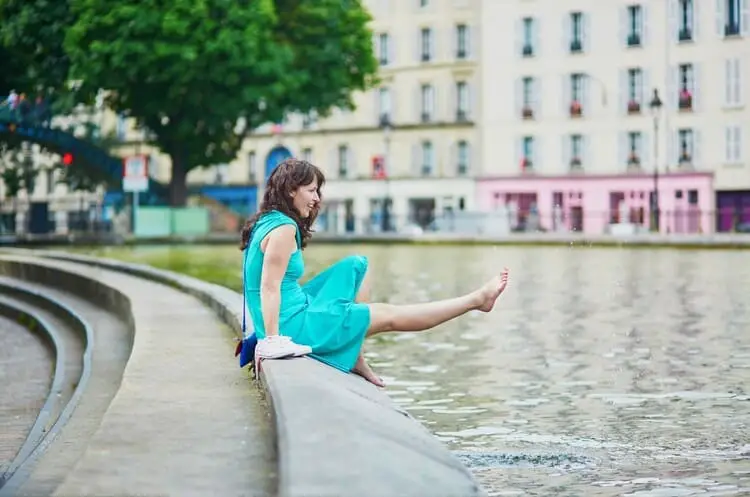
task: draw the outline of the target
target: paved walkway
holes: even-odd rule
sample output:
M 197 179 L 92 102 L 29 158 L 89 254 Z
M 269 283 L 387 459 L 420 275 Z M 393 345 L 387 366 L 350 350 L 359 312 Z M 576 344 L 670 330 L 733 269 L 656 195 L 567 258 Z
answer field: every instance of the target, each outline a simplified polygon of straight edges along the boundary
M 120 290 L 131 299 L 136 329 L 133 350 L 122 378 L 122 383 L 73 468 L 53 495 L 60 496 L 76 495 L 265 496 L 274 494 L 275 453 L 269 418 L 256 387 L 251 384 L 246 372 L 240 370 L 233 355 L 232 333 L 224 327 L 211 311 L 196 299 L 166 286 L 103 269 L 56 261 L 39 261 L 35 263 L 54 265 L 101 281 Z M 33 477 L 20 495 L 35 495 Z M 46 455 L 40 466 L 56 464 Z M 104 330 L 94 324 L 96 341 Z M 77 410 L 70 423 L 83 414 Z M 67 426 L 62 435 L 63 447 Z
M 39 335 L 31 332 L 23 326 L 9 319 L 0 318 L 0 379 L 0 476 L 15 457 L 36 419 L 49 393 L 52 377 L 54 359 L 49 348 Z

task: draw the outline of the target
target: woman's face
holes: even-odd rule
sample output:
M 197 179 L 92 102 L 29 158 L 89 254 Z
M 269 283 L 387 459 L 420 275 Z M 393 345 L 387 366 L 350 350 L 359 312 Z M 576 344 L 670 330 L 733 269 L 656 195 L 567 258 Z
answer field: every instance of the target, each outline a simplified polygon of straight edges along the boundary
M 300 187 L 294 192 L 292 192 L 293 202 L 294 207 L 299 213 L 302 218 L 308 218 L 313 210 L 320 203 L 320 198 L 318 194 L 318 184 L 317 179 L 314 179 L 312 183 Z

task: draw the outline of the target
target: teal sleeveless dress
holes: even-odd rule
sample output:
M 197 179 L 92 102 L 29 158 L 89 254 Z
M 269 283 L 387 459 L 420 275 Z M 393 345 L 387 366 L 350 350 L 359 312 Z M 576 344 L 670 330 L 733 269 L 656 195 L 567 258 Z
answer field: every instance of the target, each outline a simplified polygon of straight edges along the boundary
M 260 299 L 260 286 L 264 255 L 260 248 L 261 241 L 274 229 L 285 224 L 294 225 L 296 229 L 297 249 L 291 256 L 281 284 L 281 298 L 279 324 L 279 334 L 291 337 L 294 342 L 312 347 L 311 357 L 340 370 L 349 372 L 355 364 L 370 324 L 370 310 L 368 305 L 354 302 L 368 267 L 368 259 L 362 256 L 352 256 L 344 258 L 316 276 L 304 285 L 298 283 L 305 269 L 301 246 L 301 235 L 295 221 L 279 211 L 272 211 L 261 216 L 254 227 L 247 250 L 245 268 L 245 296 L 249 312 L 257 338 L 265 338 L 265 332 Z

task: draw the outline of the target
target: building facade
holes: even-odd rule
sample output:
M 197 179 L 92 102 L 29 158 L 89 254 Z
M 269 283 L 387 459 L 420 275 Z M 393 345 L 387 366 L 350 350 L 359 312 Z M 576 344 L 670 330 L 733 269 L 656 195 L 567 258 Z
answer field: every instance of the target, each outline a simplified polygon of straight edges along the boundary
M 380 86 L 354 96 L 356 111 L 334 111 L 329 118 L 317 119 L 313 116 L 290 116 L 283 123 L 263 126 L 246 139 L 238 158 L 229 165 L 191 173 L 190 181 L 208 181 L 222 172 L 229 178 L 250 178 L 260 186 L 279 161 L 290 156 L 305 158 L 323 169 L 327 178 L 324 209 L 319 218 L 321 230 L 363 232 L 402 228 L 411 224 L 427 229 L 444 212 L 474 209 L 475 188 L 474 175 L 479 147 L 475 124 L 478 114 L 479 0 L 367 0 L 365 4 L 374 18 L 372 24 L 375 53 L 380 65 Z
M 750 77 L 750 0 L 666 0 L 657 2 L 576 0 L 561 2 L 538 0 L 485 0 L 482 7 L 482 46 L 486 47 L 481 62 L 482 113 L 480 123 L 483 162 L 478 183 L 478 205 L 486 210 L 506 209 L 513 214 L 512 224 L 520 230 L 532 220 L 537 227 L 598 233 L 619 230 L 677 232 L 729 231 L 742 222 L 750 222 L 750 111 L 747 107 Z

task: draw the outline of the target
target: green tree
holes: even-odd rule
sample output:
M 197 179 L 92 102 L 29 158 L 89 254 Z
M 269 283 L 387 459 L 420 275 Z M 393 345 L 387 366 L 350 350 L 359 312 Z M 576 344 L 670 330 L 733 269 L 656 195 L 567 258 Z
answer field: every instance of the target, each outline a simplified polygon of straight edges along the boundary
M 154 144 L 171 157 L 170 203 L 175 206 L 184 205 L 187 197 L 186 176 L 190 169 L 229 161 L 235 157 L 245 134 L 263 123 L 280 121 L 285 114 L 292 112 L 327 114 L 332 107 L 351 107 L 351 92 L 366 88 L 376 70 L 368 26 L 369 16 L 358 0 L 190 0 L 123 2 L 119 0 L 69 0 L 75 20 L 66 35 L 65 48 L 71 62 L 71 78 L 109 90 L 108 106 L 133 118 L 152 133 Z

